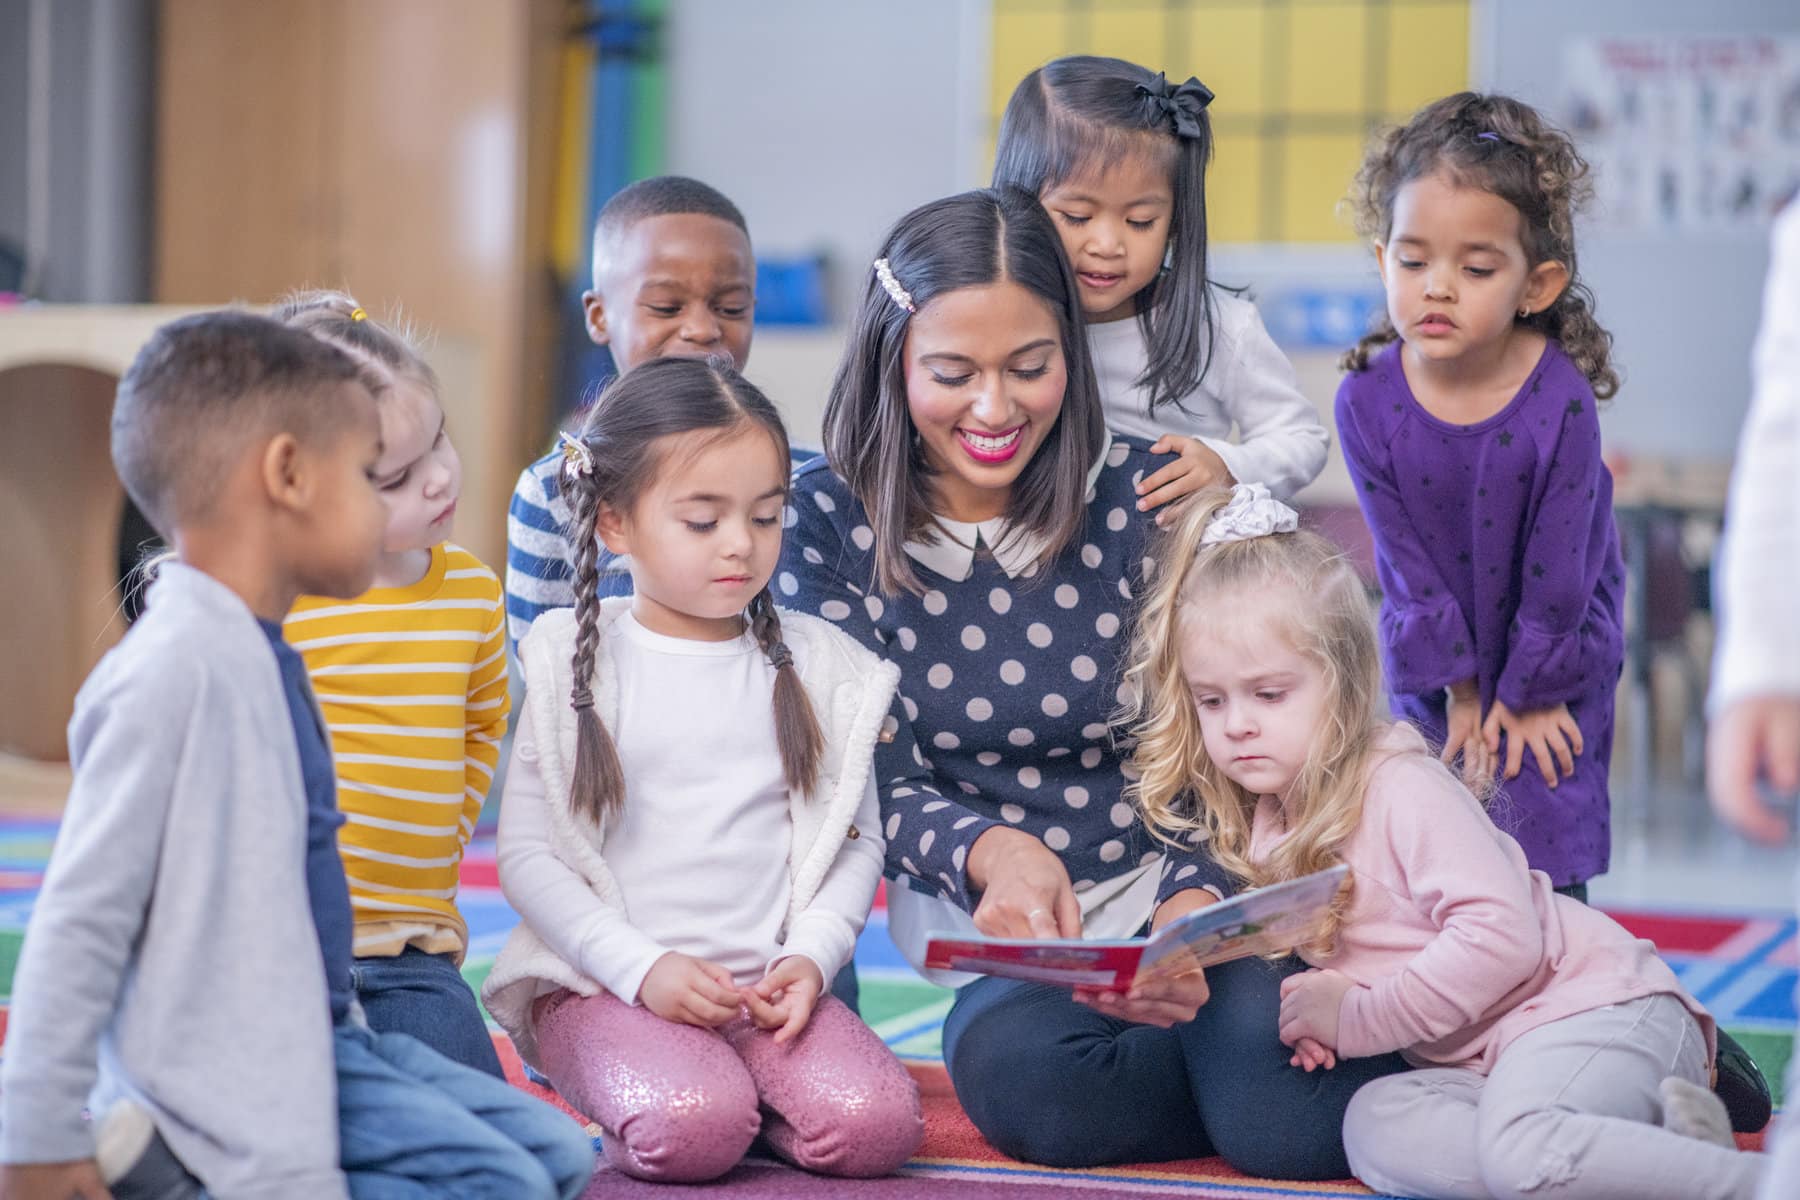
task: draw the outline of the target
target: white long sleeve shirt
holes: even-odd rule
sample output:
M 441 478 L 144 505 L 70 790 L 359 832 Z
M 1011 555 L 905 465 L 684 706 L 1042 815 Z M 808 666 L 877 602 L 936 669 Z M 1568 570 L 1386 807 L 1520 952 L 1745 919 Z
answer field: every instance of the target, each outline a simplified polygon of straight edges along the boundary
M 1720 560 L 1722 617 L 1710 702 L 1714 712 L 1745 697 L 1761 694 L 1800 695 L 1800 614 L 1793 597 L 1800 582 L 1800 204 L 1791 204 L 1776 222 L 1761 325 L 1755 350 L 1753 399 L 1742 432 L 1729 495 L 1727 529 Z
M 877 838 L 846 840 L 815 895 L 782 938 L 792 890 L 789 862 L 794 831 L 770 705 L 775 673 L 749 634 L 727 642 L 699 642 L 651 633 L 626 611 L 604 629 L 602 653 L 618 665 L 619 716 L 611 731 L 628 787 L 621 815 L 609 823 L 605 857 L 624 902 L 624 912 L 598 899 L 589 883 L 556 853 L 548 805 L 567 801 L 549 797 L 537 763 L 540 736 L 528 708 L 519 724 L 500 822 L 501 865 L 508 899 L 557 956 L 620 998 L 634 1002 L 651 965 L 671 950 L 719 963 L 741 984 L 754 983 L 777 958 L 801 954 L 817 964 L 827 983 L 849 959 L 882 870 L 882 848 Z M 877 802 L 872 778 L 854 822 L 860 827 L 878 828 Z
M 1320 474 L 1329 453 L 1329 436 L 1314 405 L 1300 392 L 1294 368 L 1269 335 L 1253 302 L 1215 289 L 1215 333 L 1209 365 L 1198 386 L 1183 397 L 1150 410 L 1148 391 L 1138 385 L 1149 356 L 1138 318 L 1087 325 L 1088 342 L 1109 430 L 1153 442 L 1168 432 L 1197 438 L 1220 456 L 1238 483 L 1264 482 L 1277 497 L 1290 497 Z

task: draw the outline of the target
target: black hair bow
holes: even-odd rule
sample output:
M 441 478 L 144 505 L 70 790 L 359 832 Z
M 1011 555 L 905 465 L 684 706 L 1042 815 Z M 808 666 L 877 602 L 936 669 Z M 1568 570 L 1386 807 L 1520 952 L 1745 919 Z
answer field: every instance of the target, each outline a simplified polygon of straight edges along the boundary
M 1170 84 L 1163 73 L 1159 71 L 1153 84 L 1139 84 L 1136 89 L 1137 93 L 1149 96 L 1172 122 L 1176 136 L 1187 139 L 1197 139 L 1203 136 L 1199 117 L 1214 98 L 1214 93 L 1194 76 L 1178 86 Z

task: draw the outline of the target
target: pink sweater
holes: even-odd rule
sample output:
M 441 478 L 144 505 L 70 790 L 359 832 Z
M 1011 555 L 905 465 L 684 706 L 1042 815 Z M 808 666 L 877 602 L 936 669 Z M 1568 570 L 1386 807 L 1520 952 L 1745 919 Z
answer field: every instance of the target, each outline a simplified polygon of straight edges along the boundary
M 1634 938 L 1607 916 L 1555 891 L 1545 873 L 1530 870 L 1517 842 L 1496 827 L 1466 788 L 1431 753 L 1412 726 L 1398 723 L 1380 741 L 1384 752 L 1371 772 L 1361 823 L 1344 848 L 1355 890 L 1334 955 L 1303 955 L 1310 965 L 1334 969 L 1358 984 L 1342 1000 L 1337 1052 L 1349 1058 L 1399 1050 L 1416 1065 L 1464 1066 L 1486 1073 L 1509 1042 L 1538 1025 L 1655 993 L 1678 996 L 1700 1022 L 1711 1055 L 1716 1037 L 1712 1018 L 1685 991 L 1649 941 Z M 1259 860 L 1286 836 L 1285 819 L 1277 799 L 1264 796 L 1255 815 L 1250 855 Z

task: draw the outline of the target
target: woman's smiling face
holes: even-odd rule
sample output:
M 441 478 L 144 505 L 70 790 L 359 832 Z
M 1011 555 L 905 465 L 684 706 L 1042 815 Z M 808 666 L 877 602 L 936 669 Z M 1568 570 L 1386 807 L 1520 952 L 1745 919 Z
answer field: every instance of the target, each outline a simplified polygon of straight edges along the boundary
M 1013 486 L 1060 417 L 1067 380 L 1067 367 L 1058 315 L 1044 300 L 1017 283 L 1006 280 L 942 293 L 923 307 L 910 321 L 903 353 L 908 409 L 926 457 L 936 473 L 932 480 L 934 510 L 954 520 L 980 522 L 1006 513 Z

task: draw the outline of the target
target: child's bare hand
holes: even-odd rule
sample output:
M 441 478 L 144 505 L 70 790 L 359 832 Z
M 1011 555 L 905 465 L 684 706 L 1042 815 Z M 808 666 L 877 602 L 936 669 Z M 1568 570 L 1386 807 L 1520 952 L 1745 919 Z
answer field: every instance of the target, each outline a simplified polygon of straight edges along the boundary
M 1525 748 L 1530 748 L 1548 787 L 1554 790 L 1558 785 L 1558 770 L 1564 778 L 1573 775 L 1575 757 L 1583 753 L 1582 734 L 1565 703 L 1515 714 L 1496 698 L 1483 725 L 1483 734 L 1490 756 L 1497 756 L 1501 734 L 1506 734 L 1507 751 L 1503 777 L 1510 781 L 1521 773 Z
M 1310 1037 L 1302 1037 L 1293 1047 L 1295 1052 L 1290 1059 L 1290 1065 L 1302 1067 L 1308 1074 L 1317 1068 L 1333 1069 L 1338 1061 L 1334 1052 L 1324 1047 Z
M 89 1159 L 62 1163 L 16 1164 L 0 1167 L 0 1197 L 4 1200 L 111 1200 L 111 1194 L 103 1182 L 96 1163 Z
M 1180 435 L 1166 434 L 1151 447 L 1151 452 L 1158 455 L 1175 454 L 1176 460 L 1144 478 L 1137 486 L 1139 512 L 1146 512 L 1182 498 L 1205 487 L 1231 487 L 1236 481 L 1222 458 L 1199 439 Z M 1165 523 L 1168 512 L 1156 517 L 1159 526 Z
M 1472 788 L 1481 782 L 1492 777 L 1494 764 L 1483 731 L 1479 693 L 1474 681 L 1466 681 L 1450 687 L 1447 704 L 1447 732 L 1441 758 L 1447 765 L 1454 764 L 1457 757 L 1461 756 L 1461 773 L 1463 781 Z
M 1800 696 L 1765 695 L 1744 698 L 1723 709 L 1711 724 L 1706 751 L 1708 784 L 1713 807 L 1722 819 L 1760 842 L 1781 843 L 1789 833 L 1788 821 L 1765 802 L 1757 786 L 1763 781 L 1778 795 L 1789 796 L 1800 790 Z
M 1298 1050 L 1301 1041 L 1309 1039 L 1320 1049 L 1335 1051 L 1338 1041 L 1340 1012 L 1343 996 L 1356 985 L 1350 978 L 1334 970 L 1313 969 L 1289 977 L 1282 982 L 1279 1022 L 1279 1035 L 1282 1043 Z
M 759 1029 L 778 1029 L 773 1040 L 778 1044 L 791 1040 L 804 1030 L 825 987 L 821 970 L 812 960 L 800 955 L 793 955 L 779 960 L 755 986 L 742 989 L 742 997 Z
M 675 952 L 661 955 L 646 975 L 639 992 L 639 1001 L 652 1013 L 668 1021 L 715 1029 L 736 1016 L 740 1009 L 741 997 L 730 972 L 718 964 Z

